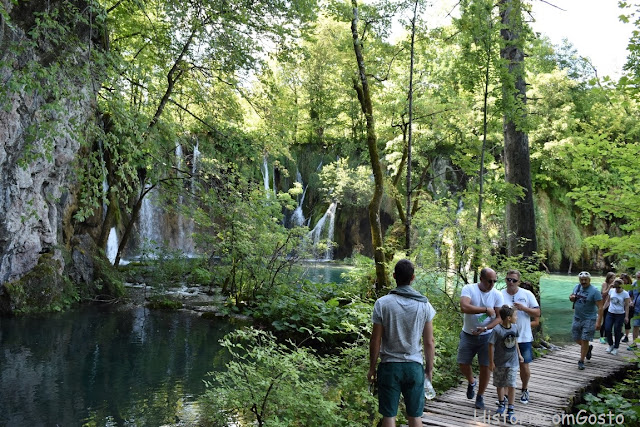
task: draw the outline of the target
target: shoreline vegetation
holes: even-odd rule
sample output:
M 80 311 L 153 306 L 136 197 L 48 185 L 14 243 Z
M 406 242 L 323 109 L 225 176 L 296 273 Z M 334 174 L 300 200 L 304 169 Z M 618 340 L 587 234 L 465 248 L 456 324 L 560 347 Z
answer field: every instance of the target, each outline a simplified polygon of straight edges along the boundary
M 358 413 L 367 412 L 368 419 L 375 420 L 375 402 L 361 392 L 367 388 L 359 376 L 358 366 L 365 370 L 370 310 L 373 299 L 362 298 L 363 284 L 357 280 L 360 273 L 352 266 L 341 279 L 341 283 L 314 283 L 303 280 L 293 287 L 273 288 L 276 292 L 267 298 L 261 298 L 251 305 L 238 305 L 227 299 L 217 289 L 202 285 L 169 287 L 163 295 L 170 301 L 180 301 L 180 308 L 202 316 L 229 316 L 241 318 L 253 324 L 247 331 L 233 333 L 224 340 L 228 352 L 232 355 L 231 370 L 235 374 L 252 372 L 250 383 L 244 383 L 223 373 L 216 373 L 215 378 L 206 380 L 208 391 L 201 397 L 201 424 L 214 426 L 221 421 L 220 414 L 239 420 L 268 419 L 271 415 L 300 410 L 291 400 L 291 396 L 265 393 L 259 403 L 265 405 L 264 413 L 255 411 L 259 406 L 243 407 L 253 394 L 259 395 L 266 390 L 255 390 L 253 384 L 270 384 L 269 379 L 279 375 L 283 378 L 292 374 L 291 369 L 299 369 L 292 359 L 301 358 L 303 364 L 318 367 L 318 371 L 308 370 L 305 382 L 296 376 L 299 387 L 314 388 L 320 384 L 331 384 L 328 392 L 314 391 L 321 394 L 328 404 L 317 411 L 337 411 L 348 419 L 351 412 Z M 416 286 L 424 293 L 434 295 L 430 299 L 436 306 L 439 314 L 434 322 L 437 351 L 434 384 L 439 394 L 457 385 L 461 377 L 457 371 L 443 368 L 447 366 L 456 366 L 455 358 L 459 328 L 457 316 L 446 316 L 449 311 L 457 311 L 454 301 L 424 280 Z M 633 399 L 631 387 L 623 386 L 631 381 L 640 381 L 636 371 L 630 371 L 631 375 L 608 387 L 599 383 L 574 404 L 575 411 L 601 409 L 612 396 L 625 396 L 625 400 Z M 151 286 L 127 284 L 128 293 L 137 295 L 134 299 L 138 305 L 155 292 Z M 536 356 L 559 348 L 547 337 L 539 340 L 536 346 Z M 340 372 L 343 378 L 338 380 L 324 371 L 321 366 Z M 575 278 L 570 275 L 558 275 L 571 286 Z M 625 406 L 625 419 L 635 419 Z M 346 420 L 329 417 L 338 426 Z M 344 400 L 344 395 L 351 395 L 353 399 Z M 227 396 L 227 400 L 215 398 L 221 395 Z M 281 409 L 271 413 L 268 407 Z M 563 288 L 562 282 L 551 286 Z M 274 357 L 283 363 L 276 363 Z

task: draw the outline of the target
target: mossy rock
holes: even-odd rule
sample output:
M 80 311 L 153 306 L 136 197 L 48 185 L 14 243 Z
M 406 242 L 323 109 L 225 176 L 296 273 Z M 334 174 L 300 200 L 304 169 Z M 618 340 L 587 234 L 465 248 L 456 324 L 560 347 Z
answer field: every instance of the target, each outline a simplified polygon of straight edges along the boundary
M 98 248 L 92 238 L 87 235 L 78 235 L 72 239 L 69 260 L 65 271 L 76 288 L 78 293 L 83 300 L 112 300 L 120 297 L 124 295 L 124 286 L 123 275 L 119 272 L 117 268 L 113 267 L 102 250 Z
M 60 273 L 62 269 L 60 261 L 54 258 L 53 254 L 48 253 L 41 256 L 36 267 L 20 279 L 4 284 L 5 290 L 3 310 L 10 312 L 4 314 L 19 314 L 49 312 L 61 311 L 78 301 L 77 291 L 71 282 Z

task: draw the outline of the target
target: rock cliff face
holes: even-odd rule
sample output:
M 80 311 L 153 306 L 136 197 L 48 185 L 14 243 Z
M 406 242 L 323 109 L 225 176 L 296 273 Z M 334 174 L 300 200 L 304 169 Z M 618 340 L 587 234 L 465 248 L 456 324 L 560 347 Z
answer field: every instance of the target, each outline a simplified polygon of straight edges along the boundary
M 91 29 L 88 24 L 76 23 L 66 27 L 72 31 L 63 34 L 35 31 L 46 16 L 69 22 L 70 15 L 63 2 L 47 1 L 13 2 L 9 0 L 0 0 L 0 5 L 8 14 L 0 14 L 0 242 L 0 296 L 5 290 L 3 284 L 22 277 L 35 267 L 44 253 L 51 253 L 61 271 L 65 266 L 61 249 L 71 241 L 71 213 L 75 204 L 73 163 L 80 146 L 80 132 L 93 117 L 96 86 L 87 71 L 91 44 Z M 71 2 L 79 10 L 87 10 L 85 2 Z M 64 44 L 63 37 L 73 37 L 78 43 Z

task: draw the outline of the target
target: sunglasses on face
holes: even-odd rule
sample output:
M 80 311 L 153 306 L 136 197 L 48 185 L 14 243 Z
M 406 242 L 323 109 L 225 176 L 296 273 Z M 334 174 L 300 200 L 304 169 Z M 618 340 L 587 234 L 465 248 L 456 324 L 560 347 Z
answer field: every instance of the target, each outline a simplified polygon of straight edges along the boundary
M 494 284 L 498 281 L 496 280 L 484 279 L 486 280 L 486 282 L 493 284 Z
M 507 277 L 505 280 L 506 282 L 513 283 L 517 283 L 519 280 L 520 279 L 512 278 Z

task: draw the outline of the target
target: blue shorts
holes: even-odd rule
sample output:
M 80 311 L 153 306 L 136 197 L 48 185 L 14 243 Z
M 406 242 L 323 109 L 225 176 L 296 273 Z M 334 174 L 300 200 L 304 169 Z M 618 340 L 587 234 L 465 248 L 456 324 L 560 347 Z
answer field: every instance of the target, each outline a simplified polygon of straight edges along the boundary
M 488 342 L 491 334 L 475 335 L 468 334 L 463 331 L 460 334 L 460 340 L 457 355 L 457 362 L 460 364 L 471 364 L 476 354 L 478 355 L 478 364 L 481 366 L 489 366 L 488 347 Z
M 640 318 L 632 318 L 631 321 L 633 327 L 640 327 Z
M 521 342 L 523 343 L 518 343 L 519 349 L 524 361 L 523 363 L 529 363 L 533 360 L 532 343 L 530 342 Z
M 412 417 L 421 417 L 424 411 L 424 382 L 425 372 L 422 364 L 415 362 L 399 363 L 380 363 L 377 372 L 378 395 L 379 413 L 385 417 L 394 417 L 397 415 L 399 400 L 401 393 L 404 398 L 407 416 Z
M 595 329 L 596 319 L 592 319 L 582 320 L 574 317 L 572 325 L 572 337 L 574 341 L 591 341 L 595 334 Z

